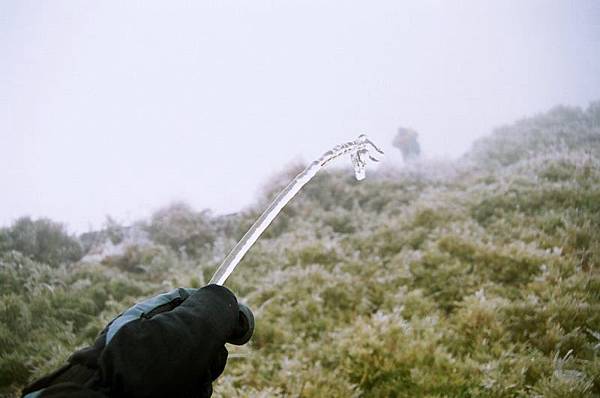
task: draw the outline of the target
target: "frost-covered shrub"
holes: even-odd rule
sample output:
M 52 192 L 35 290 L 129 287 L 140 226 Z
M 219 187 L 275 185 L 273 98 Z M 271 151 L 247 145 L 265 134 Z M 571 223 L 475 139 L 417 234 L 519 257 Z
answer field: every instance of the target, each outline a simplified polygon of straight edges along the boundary
M 0 395 L 12 396 L 32 378 L 55 369 L 61 365 L 76 347 L 90 343 L 109 320 L 141 296 L 158 288 L 152 284 L 133 281 L 121 275 L 105 274 L 102 269 L 89 265 L 84 269 L 73 266 L 50 266 L 36 262 L 17 252 L 0 255 Z
M 478 373 L 471 363 L 460 361 L 453 357 L 439 341 L 443 334 L 435 326 L 438 321 L 434 318 L 427 318 L 409 323 L 397 314 L 376 313 L 371 316 L 358 318 L 352 326 L 341 331 L 338 335 L 333 349 L 337 364 L 351 383 L 356 384 L 362 396 L 394 396 L 403 397 L 426 396 L 468 396 L 470 391 L 477 387 Z
M 226 284 L 253 309 L 256 319 L 256 333 L 247 347 L 229 347 L 231 354 L 225 374 L 215 383 L 215 394 L 236 397 L 294 396 L 311 397 L 423 396 L 442 397 L 600 396 L 600 149 L 599 142 L 600 102 L 583 111 L 563 108 L 514 124 L 479 142 L 468 156 L 457 162 L 430 162 L 418 159 L 402 170 L 385 169 L 358 184 L 346 170 L 326 171 L 305 187 L 247 254 Z M 57 367 L 75 348 L 89 343 L 110 319 L 140 298 L 179 286 L 200 286 L 207 282 L 224 256 L 264 209 L 269 199 L 299 170 L 291 170 L 270 183 L 262 200 L 241 214 L 208 218 L 185 207 L 157 213 L 150 225 L 156 227 L 152 253 L 131 253 L 111 265 L 89 264 L 50 267 L 12 250 L 0 257 L 0 394 L 13 394 L 34 376 Z M 145 272 L 132 273 L 137 266 Z
M 4 228 L 0 230 L 0 253 L 7 252 L 13 250 L 17 251 L 39 262 L 43 262 L 55 266 L 60 264 L 79 260 L 83 254 L 81 246 L 77 239 L 69 235 L 62 224 L 46 219 L 33 220 L 28 217 L 23 217 L 14 222 L 12 226 L 8 228 Z
M 492 167 L 499 166 L 506 166 L 527 158 L 543 153 L 583 149 L 596 151 L 600 150 L 600 107 L 599 103 L 593 103 L 584 111 L 578 108 L 572 108 L 560 106 L 542 115 L 524 119 L 512 125 L 499 128 L 491 135 L 477 141 L 468 156 L 481 164 Z
M 214 242 L 215 238 L 215 231 L 213 226 L 210 221 L 210 216 L 208 212 L 196 212 L 191 207 L 184 203 L 174 203 L 169 206 L 158 211 L 153 214 L 148 228 L 151 237 L 155 242 L 166 245 L 176 251 L 183 251 L 189 255 L 199 255 L 203 251 L 208 250 Z
M 597 331 L 600 296 L 597 271 L 600 211 L 595 193 L 598 185 L 597 106 L 591 106 L 586 112 L 557 110 L 514 126 L 477 146 L 466 161 L 437 173 L 430 166 L 383 175 L 365 185 L 354 185 L 335 172 L 327 174 L 295 201 L 286 232 L 263 243 L 231 280 L 232 287 L 252 286 L 245 290 L 249 302 L 256 310 L 259 327 L 249 362 L 242 360 L 227 368 L 236 375 L 235 382 L 224 379 L 223 391 L 274 391 L 279 395 L 298 394 L 298 385 L 311 385 L 314 368 L 331 376 L 319 388 L 335 396 L 388 396 L 532 396 L 564 391 L 574 396 L 600 393 Z M 309 244 L 307 240 L 316 239 L 312 246 L 332 248 L 337 259 L 329 266 L 323 260 L 299 261 Z M 563 357 L 570 351 L 573 380 L 557 377 L 555 356 Z M 282 260 L 278 247 L 287 244 L 287 256 Z M 354 222 L 344 218 L 345 213 L 354 217 Z M 304 396 L 320 396 L 311 390 Z
M 142 247 L 135 245 L 133 245 L 126 248 L 123 254 L 108 256 L 101 260 L 101 264 L 118 268 L 123 271 L 136 273 L 145 272 L 147 268 L 146 265 L 150 264 L 155 256 L 159 255 L 161 251 L 160 248 L 154 247 Z

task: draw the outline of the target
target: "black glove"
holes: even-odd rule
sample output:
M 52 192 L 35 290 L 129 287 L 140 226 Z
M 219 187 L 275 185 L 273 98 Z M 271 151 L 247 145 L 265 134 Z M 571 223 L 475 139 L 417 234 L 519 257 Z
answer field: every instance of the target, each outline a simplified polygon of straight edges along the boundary
M 137 304 L 113 320 L 100 335 L 93 346 L 79 351 L 72 355 L 68 364 L 54 373 L 36 382 L 24 390 L 24 394 L 42 390 L 40 397 L 68 396 L 149 397 L 210 397 L 212 393 L 212 383 L 223 371 L 228 357 L 224 343 L 245 344 L 252 335 L 254 324 L 252 313 L 247 307 L 238 304 L 234 295 L 226 288 L 214 284 L 200 289 L 178 289 Z

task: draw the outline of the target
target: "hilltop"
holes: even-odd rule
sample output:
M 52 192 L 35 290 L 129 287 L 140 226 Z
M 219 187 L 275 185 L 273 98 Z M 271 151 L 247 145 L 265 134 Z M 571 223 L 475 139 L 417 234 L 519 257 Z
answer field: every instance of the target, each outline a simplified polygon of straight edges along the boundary
M 477 142 L 466 156 L 453 162 L 414 161 L 402 169 L 385 169 L 359 183 L 345 171 L 326 172 L 316 177 L 286 208 L 247 255 L 226 285 L 255 311 L 257 330 L 249 346 L 233 347 L 227 370 L 214 386 L 216 396 L 328 396 L 585 397 L 600 396 L 600 114 L 600 102 L 583 109 L 563 107 L 500 128 Z M 59 366 L 74 349 L 89 343 L 111 318 L 140 298 L 179 286 L 199 287 L 206 283 L 229 248 L 238 240 L 294 170 L 289 170 L 273 181 L 254 208 L 224 218 L 176 204 L 137 224 L 143 242 L 91 261 L 78 261 L 92 246 L 110 239 L 115 246 L 133 234 L 113 225 L 97 236 L 80 239 L 67 234 L 52 222 L 17 225 L 0 232 L 0 393 L 10 395 L 29 380 Z M 38 236 L 58 237 L 46 245 Z

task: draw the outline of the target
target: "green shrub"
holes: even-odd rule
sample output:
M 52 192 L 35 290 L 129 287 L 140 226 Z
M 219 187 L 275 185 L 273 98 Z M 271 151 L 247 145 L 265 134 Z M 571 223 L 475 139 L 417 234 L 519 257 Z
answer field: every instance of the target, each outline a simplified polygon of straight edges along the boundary
M 560 108 L 500 129 L 478 142 L 462 161 L 438 163 L 417 160 L 402 170 L 384 169 L 359 184 L 346 169 L 322 173 L 296 197 L 244 258 L 226 284 L 253 309 L 256 319 L 256 332 L 249 345 L 232 349 L 226 372 L 215 384 L 215 392 L 224 396 L 447 397 L 600 396 L 600 102 L 585 110 Z M 36 222 L 22 222 L 20 248 L 15 247 L 12 228 L 0 230 L 0 395 L 15 396 L 26 382 L 59 366 L 72 351 L 89 343 L 115 315 L 142 298 L 179 286 L 199 287 L 209 280 L 222 258 L 255 220 L 271 198 L 298 171 L 297 167 L 275 178 L 256 205 L 240 214 L 213 217 L 178 204 L 155 213 L 147 227 L 155 244 L 150 249 L 134 247 L 123 256 L 105 259 L 104 264 L 71 264 L 58 243 L 37 245 Z M 85 236 L 86 247 L 99 236 Z
M 208 212 L 195 212 L 191 207 L 184 203 L 174 203 L 169 206 L 156 212 L 152 215 L 148 230 L 152 239 L 156 242 L 167 246 L 177 252 L 182 251 L 192 256 L 198 255 L 211 247 L 215 239 L 215 231 L 210 222 L 210 217 Z
M 45 263 L 56 266 L 62 263 L 67 263 L 79 260 L 82 255 L 82 249 L 77 239 L 69 235 L 62 224 L 56 223 L 47 219 L 32 220 L 28 217 L 24 217 L 17 220 L 11 227 L 0 230 L 0 253 L 5 253 L 12 250 L 17 251 L 31 258 L 36 261 Z

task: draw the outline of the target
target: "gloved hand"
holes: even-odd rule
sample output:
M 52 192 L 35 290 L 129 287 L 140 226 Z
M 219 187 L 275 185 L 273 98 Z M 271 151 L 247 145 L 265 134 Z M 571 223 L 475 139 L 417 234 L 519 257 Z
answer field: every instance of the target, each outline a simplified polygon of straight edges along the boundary
M 102 332 L 93 346 L 79 351 L 72 355 L 66 366 L 26 388 L 24 394 L 42 390 L 40 397 L 76 397 L 80 396 L 119 397 L 210 397 L 212 393 L 212 383 L 223 371 L 228 357 L 224 343 L 245 344 L 253 334 L 254 320 L 251 311 L 246 307 L 238 303 L 232 292 L 222 286 L 210 285 L 200 289 L 178 289 L 155 297 L 135 305 L 113 320 Z

